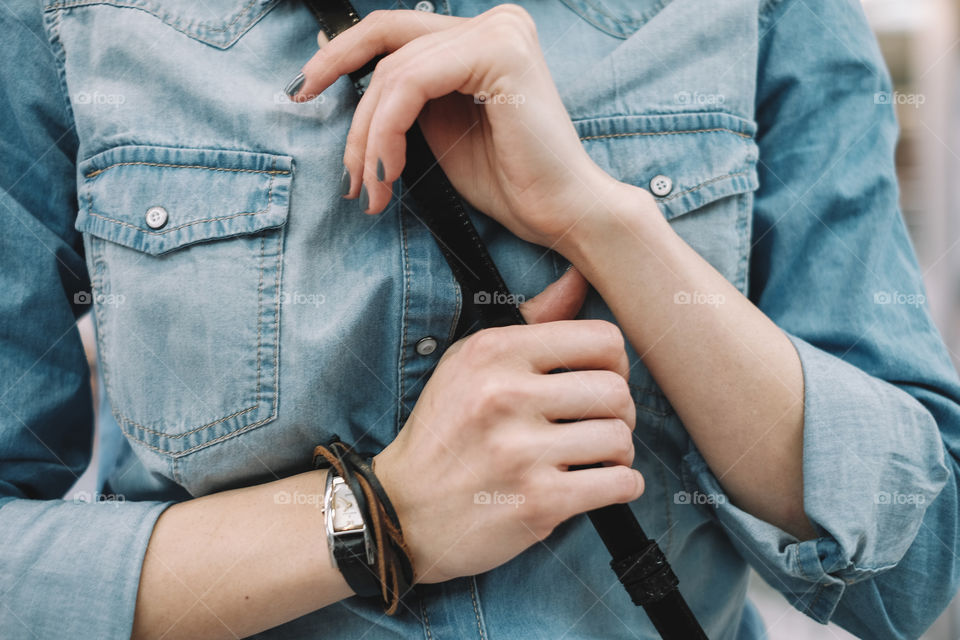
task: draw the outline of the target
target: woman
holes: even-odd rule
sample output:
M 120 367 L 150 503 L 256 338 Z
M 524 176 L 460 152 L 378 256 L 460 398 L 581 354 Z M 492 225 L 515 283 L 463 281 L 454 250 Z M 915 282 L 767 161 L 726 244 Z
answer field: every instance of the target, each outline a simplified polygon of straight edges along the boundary
M 934 620 L 956 590 L 958 380 L 923 304 L 921 278 L 898 210 L 893 158 L 896 131 L 881 59 L 856 2 L 637 0 L 530 2 L 523 9 L 484 2 L 419 2 L 415 11 L 373 12 L 393 4 L 359 1 L 362 23 L 315 51 L 317 23 L 303 3 L 262 0 L 49 2 L 8 10 L 4 134 L 4 342 L 2 558 L 6 571 L 1 628 L 43 637 L 402 637 L 656 637 L 650 623 L 618 587 L 584 511 L 626 501 L 675 566 L 684 595 L 711 638 L 762 638 L 762 623 L 744 596 L 749 564 L 809 616 L 872 638 L 915 638 Z M 391 617 L 373 600 L 358 597 L 328 556 L 320 498 L 327 472 L 309 470 L 311 449 L 334 434 L 358 449 L 377 452 L 375 470 L 398 513 L 418 583 Z M 489 329 L 451 345 L 462 302 L 455 282 L 399 179 L 405 160 L 404 134 L 418 116 L 426 137 L 473 216 L 530 326 Z M 103 385 L 100 492 L 124 495 L 124 502 L 76 504 L 59 500 L 89 459 L 90 395 L 74 321 L 93 302 Z M 386 54 L 360 103 L 344 78 L 377 54 Z M 595 461 L 605 468 L 568 470 Z

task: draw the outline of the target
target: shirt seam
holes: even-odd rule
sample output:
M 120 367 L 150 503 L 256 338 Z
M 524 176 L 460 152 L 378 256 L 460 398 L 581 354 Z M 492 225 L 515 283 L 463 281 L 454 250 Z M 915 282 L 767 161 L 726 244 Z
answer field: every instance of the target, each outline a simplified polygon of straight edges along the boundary
M 265 213 L 271 209 L 276 176 L 271 174 L 270 182 L 268 186 L 268 200 L 264 208 L 258 211 L 237 213 L 228 215 L 191 221 L 177 226 L 162 230 L 154 231 L 150 231 L 124 221 L 94 211 L 93 199 L 92 195 L 87 194 L 86 199 L 88 203 L 90 215 L 107 221 L 116 224 L 132 229 L 137 232 L 153 236 L 161 236 L 193 225 L 224 220 L 246 216 L 253 216 Z
M 201 169 L 215 171 L 252 173 L 262 173 L 274 175 L 286 175 L 291 173 L 291 170 L 264 169 L 254 169 L 238 168 L 218 167 L 206 165 L 192 165 L 176 163 L 165 163 L 142 161 L 126 161 L 124 162 L 117 162 L 91 171 L 84 176 L 87 178 L 94 178 L 112 168 L 123 166 L 141 165 L 146 166 L 178 168 L 195 169 Z
M 715 132 L 727 132 L 748 139 L 752 139 L 752 136 L 729 128 L 718 127 L 716 128 L 711 128 L 688 130 L 676 130 L 649 132 L 633 132 L 609 134 L 600 134 L 580 137 L 581 141 L 600 139 L 642 136 L 675 135 Z

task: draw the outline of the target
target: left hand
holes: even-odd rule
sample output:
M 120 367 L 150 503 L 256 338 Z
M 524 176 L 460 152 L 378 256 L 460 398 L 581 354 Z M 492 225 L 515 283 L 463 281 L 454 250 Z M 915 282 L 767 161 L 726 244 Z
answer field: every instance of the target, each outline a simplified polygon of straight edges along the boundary
M 342 75 L 358 69 L 374 57 L 385 53 L 355 111 L 343 160 L 351 179 L 347 198 L 359 198 L 364 186 L 369 202 L 366 213 L 380 213 L 390 201 L 393 182 L 400 177 L 405 163 L 405 134 L 418 118 L 426 139 L 456 189 L 474 207 L 492 217 L 521 238 L 545 246 L 555 246 L 583 217 L 601 213 L 600 200 L 621 185 L 597 166 L 584 150 L 553 82 L 540 48 L 532 18 L 520 6 L 500 5 L 472 19 L 401 10 L 377 11 L 323 46 L 303 68 L 306 79 L 294 100 L 306 100 L 318 95 Z M 382 162 L 382 180 L 378 179 L 378 164 Z

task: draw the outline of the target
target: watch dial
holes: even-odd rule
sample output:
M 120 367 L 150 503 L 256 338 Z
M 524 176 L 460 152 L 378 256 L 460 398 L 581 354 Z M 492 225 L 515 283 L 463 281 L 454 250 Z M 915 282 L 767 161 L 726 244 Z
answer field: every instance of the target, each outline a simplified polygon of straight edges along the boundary
M 346 485 L 340 485 L 334 488 L 333 501 L 333 526 L 335 531 L 342 531 L 362 528 L 364 523 L 361 515 L 352 493 Z

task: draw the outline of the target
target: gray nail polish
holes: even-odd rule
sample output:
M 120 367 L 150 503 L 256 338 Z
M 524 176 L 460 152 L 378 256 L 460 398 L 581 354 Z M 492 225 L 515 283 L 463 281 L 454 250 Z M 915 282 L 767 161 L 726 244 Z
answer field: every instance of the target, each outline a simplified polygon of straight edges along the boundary
M 344 167 L 340 182 L 340 193 L 341 197 L 345 196 L 349 193 L 351 185 L 351 178 L 348 169 Z
M 385 171 L 384 166 L 382 160 L 378 158 L 376 172 L 378 180 L 382 182 L 385 178 Z
M 303 85 L 305 81 L 305 75 L 300 71 L 284 88 L 284 92 L 291 97 L 295 95 Z
M 359 206 L 362 212 L 366 212 L 369 205 L 369 195 L 366 187 L 364 183 L 361 188 L 359 196 Z

